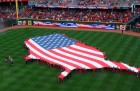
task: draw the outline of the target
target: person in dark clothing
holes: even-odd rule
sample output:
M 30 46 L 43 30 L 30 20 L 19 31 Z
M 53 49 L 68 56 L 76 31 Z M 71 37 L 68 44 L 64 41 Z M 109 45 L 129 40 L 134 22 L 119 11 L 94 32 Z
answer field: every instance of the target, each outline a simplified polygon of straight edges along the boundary
M 5 58 L 5 63 L 8 63 L 9 59 L 8 61 L 8 57 Z
M 124 29 L 123 31 L 122 29 L 122 35 L 123 33 Z

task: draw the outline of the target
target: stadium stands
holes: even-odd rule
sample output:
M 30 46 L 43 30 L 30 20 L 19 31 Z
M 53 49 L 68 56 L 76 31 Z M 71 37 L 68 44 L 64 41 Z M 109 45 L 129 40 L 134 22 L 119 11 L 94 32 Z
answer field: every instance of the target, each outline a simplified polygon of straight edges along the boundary
M 73 20 L 80 21 L 90 21 L 105 22 L 127 22 L 133 15 L 129 9 L 127 10 L 121 10 L 123 11 L 117 10 L 98 10 L 100 9 L 91 10 L 87 9 L 85 10 L 69 9 L 71 10 L 65 9 L 43 9 L 43 10 L 39 8 L 40 9 L 32 9 L 28 8 L 26 9 L 25 9 L 24 13 L 25 17 L 31 18 L 44 19 L 62 20 L 68 20 L 75 21 Z
M 71 6 L 72 5 L 73 6 L 80 5 L 89 6 L 87 5 L 98 6 L 113 6 L 111 5 L 120 6 L 127 7 L 131 5 L 135 0 L 29 0 L 30 4 L 34 4 L 32 5 L 39 4 L 46 5 L 51 6 L 49 5 L 60 6 Z
M 133 13 L 132 11 L 131 13 L 131 9 L 127 8 L 129 9 L 78 9 L 58 8 L 46 8 L 28 7 L 27 3 L 25 4 L 19 4 L 19 18 L 27 18 L 44 19 L 62 20 L 79 21 L 88 21 L 105 22 L 121 22 L 125 23 L 129 21 L 132 18 L 138 15 L 140 11 L 140 8 L 135 8 Z M 70 6 L 74 5 L 81 6 L 87 6 L 87 5 L 104 7 L 105 6 L 122 6 L 127 7 L 131 5 L 134 1 L 135 0 L 75 0 L 77 1 L 73 0 L 29 0 L 29 4 L 39 5 L 40 4 L 50 5 L 59 6 Z M 5 21 L 10 19 L 11 18 L 16 18 L 15 5 L 10 6 L 10 7 L 6 5 L 1 5 L 0 8 L 0 22 L 5 22 Z M 139 1 L 140 0 L 136 1 L 139 2 Z
M 15 11 L 14 8 L 15 7 L 9 8 L 7 6 L 3 6 L 1 7 L 0 8 L 0 22 L 3 22 L 9 19 L 14 16 Z
M 0 22 L 4 22 L 10 19 L 15 19 L 16 17 L 16 13 L 15 4 L 6 3 L 2 3 L 1 5 L 0 3 Z M 24 17 L 20 17 L 25 14 L 27 13 L 23 13 L 23 10 L 24 12 L 27 6 L 27 3 L 21 3 L 23 4 L 19 4 L 19 18 L 23 18 Z

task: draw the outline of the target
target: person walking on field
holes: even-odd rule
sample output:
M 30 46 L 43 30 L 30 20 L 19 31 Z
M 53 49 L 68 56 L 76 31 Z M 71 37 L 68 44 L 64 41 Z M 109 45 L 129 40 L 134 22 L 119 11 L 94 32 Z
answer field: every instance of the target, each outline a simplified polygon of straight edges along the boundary
M 12 66 L 13 64 L 14 66 L 13 60 L 11 56 L 9 56 L 9 60 Z
M 5 63 L 8 63 L 9 59 L 8 61 L 8 57 L 5 58 Z

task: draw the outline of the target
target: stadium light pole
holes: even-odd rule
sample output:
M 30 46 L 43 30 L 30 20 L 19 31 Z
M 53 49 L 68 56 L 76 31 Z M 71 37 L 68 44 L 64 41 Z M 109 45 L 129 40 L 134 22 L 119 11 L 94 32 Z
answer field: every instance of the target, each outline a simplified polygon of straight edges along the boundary
M 18 19 L 18 0 L 15 0 L 16 8 L 16 19 Z

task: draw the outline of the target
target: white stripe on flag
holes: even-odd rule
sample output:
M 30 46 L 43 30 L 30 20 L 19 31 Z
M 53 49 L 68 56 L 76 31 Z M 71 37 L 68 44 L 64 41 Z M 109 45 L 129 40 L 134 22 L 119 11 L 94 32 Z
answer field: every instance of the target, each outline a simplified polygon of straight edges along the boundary
M 110 61 L 106 61 L 108 64 L 109 65 L 113 68 L 119 68 L 119 69 L 121 68 L 117 66 L 117 65 Z
M 93 50 L 88 49 L 77 45 L 71 45 L 71 47 L 81 50 L 86 51 L 92 53 L 99 54 L 100 55 L 104 55 L 102 54 L 104 53 Z
M 31 54 L 27 57 L 29 57 L 33 59 L 39 59 Z
M 132 71 L 137 73 L 138 71 L 135 67 L 131 67 L 131 71 Z
M 130 70 L 137 73 L 139 71 L 134 67 L 132 67 L 124 63 L 121 63 L 128 68 Z
M 61 73 L 63 76 L 67 76 L 68 74 L 68 72 L 64 71 L 65 72 L 61 72 Z

